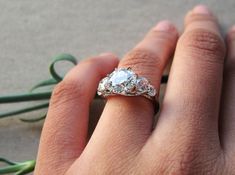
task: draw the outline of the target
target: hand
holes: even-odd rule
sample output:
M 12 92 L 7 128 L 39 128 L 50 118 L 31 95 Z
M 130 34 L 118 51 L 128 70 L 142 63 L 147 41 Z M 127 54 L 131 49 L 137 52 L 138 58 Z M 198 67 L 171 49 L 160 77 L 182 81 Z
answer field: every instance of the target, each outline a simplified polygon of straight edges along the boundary
M 53 93 L 48 114 L 42 131 L 35 175 L 80 175 L 87 174 L 91 175 L 100 174 L 110 175 L 133 174 L 141 175 L 160 174 L 173 174 L 177 175 L 190 174 L 209 174 L 213 175 L 220 174 L 226 175 L 235 174 L 235 78 L 235 28 L 231 29 L 227 36 L 228 56 L 225 60 L 225 45 L 215 17 L 205 6 L 197 6 L 186 15 L 185 22 L 185 30 L 177 42 L 178 34 L 174 25 L 167 21 L 163 21 L 157 24 L 133 50 L 126 54 L 118 65 L 118 58 L 111 54 L 105 54 L 83 61 L 68 73 L 65 78 L 55 89 Z M 143 97 L 133 97 L 115 96 L 108 98 L 106 105 L 97 125 L 89 141 L 87 139 L 89 112 L 89 106 L 95 94 L 99 81 L 116 67 L 132 67 L 135 72 L 145 77 L 159 90 L 163 71 L 175 50 L 175 52 L 165 95 L 162 104 L 156 127 L 152 131 L 154 108 L 151 101 Z

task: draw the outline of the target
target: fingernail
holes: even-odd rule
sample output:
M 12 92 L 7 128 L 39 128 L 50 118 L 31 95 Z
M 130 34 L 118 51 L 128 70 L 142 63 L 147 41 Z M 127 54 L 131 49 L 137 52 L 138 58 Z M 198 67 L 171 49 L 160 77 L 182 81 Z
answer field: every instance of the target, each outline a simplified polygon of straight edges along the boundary
M 193 9 L 193 13 L 199 14 L 210 15 L 212 14 L 210 10 L 209 10 L 207 6 L 203 5 L 198 5 Z
M 165 20 L 166 21 L 162 21 L 157 24 L 154 28 L 155 31 L 176 31 L 176 30 L 173 24 L 169 21 Z
M 110 52 L 107 52 L 99 54 L 99 56 L 111 56 L 115 55 Z

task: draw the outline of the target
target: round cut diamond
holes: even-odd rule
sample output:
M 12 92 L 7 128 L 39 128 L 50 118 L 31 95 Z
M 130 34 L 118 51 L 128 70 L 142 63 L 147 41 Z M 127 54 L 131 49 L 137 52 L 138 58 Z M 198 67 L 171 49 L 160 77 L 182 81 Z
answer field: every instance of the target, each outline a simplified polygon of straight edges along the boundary
M 129 70 L 125 69 L 119 69 L 117 70 L 111 75 L 110 80 L 112 84 L 112 86 L 114 86 L 122 84 L 127 82 L 128 81 L 129 81 L 133 74 L 133 72 Z
M 129 93 L 133 90 L 135 85 L 134 84 L 133 82 L 136 80 L 136 76 L 132 70 L 124 68 L 119 68 L 121 69 L 117 69 L 108 77 L 110 77 L 109 81 L 114 92 L 118 93 L 122 93 L 126 92 Z

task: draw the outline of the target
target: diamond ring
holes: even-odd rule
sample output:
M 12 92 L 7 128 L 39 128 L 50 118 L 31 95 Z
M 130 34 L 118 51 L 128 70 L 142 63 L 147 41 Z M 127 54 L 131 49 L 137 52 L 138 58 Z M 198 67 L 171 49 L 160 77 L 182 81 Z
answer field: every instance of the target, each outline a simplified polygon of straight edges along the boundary
M 117 68 L 110 74 L 109 74 L 104 78 L 100 81 L 97 91 L 97 94 L 104 97 L 112 96 L 116 95 L 131 96 L 143 96 L 151 100 L 155 100 L 155 95 L 156 97 L 157 92 L 153 85 L 151 85 L 147 79 L 139 76 L 129 67 L 130 68 Z

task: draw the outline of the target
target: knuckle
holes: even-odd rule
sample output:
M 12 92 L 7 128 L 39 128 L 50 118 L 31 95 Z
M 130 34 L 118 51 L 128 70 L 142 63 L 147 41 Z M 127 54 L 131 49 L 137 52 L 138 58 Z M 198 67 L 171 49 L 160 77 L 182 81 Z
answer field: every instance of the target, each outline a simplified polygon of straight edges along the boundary
M 52 106 L 56 108 L 63 104 L 67 104 L 68 103 L 77 101 L 80 97 L 81 100 L 85 94 L 86 93 L 83 93 L 84 86 L 83 88 L 83 83 L 78 80 L 68 79 L 62 81 L 57 85 L 56 85 L 54 89 L 52 94 L 52 98 L 50 104 Z
M 224 43 L 221 38 L 217 35 L 213 33 L 203 29 L 197 29 L 186 33 L 182 35 L 179 42 L 180 44 L 184 49 L 186 53 L 191 55 L 191 56 L 195 57 L 204 58 L 200 60 L 206 60 L 204 61 L 215 63 L 219 63 L 223 64 L 224 60 L 225 52 L 225 47 Z
M 204 143 L 200 144 L 202 139 L 195 138 L 199 141 L 197 141 L 193 138 L 189 140 L 185 140 L 185 138 L 181 138 L 176 136 L 178 138 L 173 138 L 169 144 L 164 148 L 164 152 L 161 148 L 157 154 L 158 156 L 157 161 L 155 160 L 152 166 L 156 168 L 155 170 L 161 174 L 173 174 L 178 175 L 199 174 L 203 174 L 214 175 L 218 174 L 217 168 L 220 164 L 220 152 L 215 149 L 208 148 L 208 146 Z
M 131 51 L 124 57 L 123 61 L 122 59 L 119 66 L 124 67 L 131 67 L 140 75 L 148 77 L 153 82 L 157 81 L 156 80 L 156 74 L 160 73 L 163 66 L 162 63 L 163 65 L 162 57 L 161 59 L 158 55 L 154 54 L 147 50 L 143 49 L 135 49 Z M 156 69 L 157 68 L 159 69 Z
M 200 153 L 193 151 L 186 150 L 186 152 L 182 152 L 181 155 L 175 156 L 169 156 L 167 160 L 163 161 L 163 162 L 168 166 L 164 168 L 164 172 L 170 172 L 170 174 L 182 175 L 195 174 L 205 174 L 212 175 L 217 174 L 215 171 L 215 164 L 217 160 L 215 159 L 210 160 L 208 159 L 203 159 Z
M 144 49 L 135 49 L 131 51 L 130 51 L 121 62 L 121 65 L 124 66 L 131 66 L 146 67 L 153 68 L 157 65 L 160 65 L 161 61 L 160 62 L 161 58 L 158 56 L 153 54 L 149 51 Z

